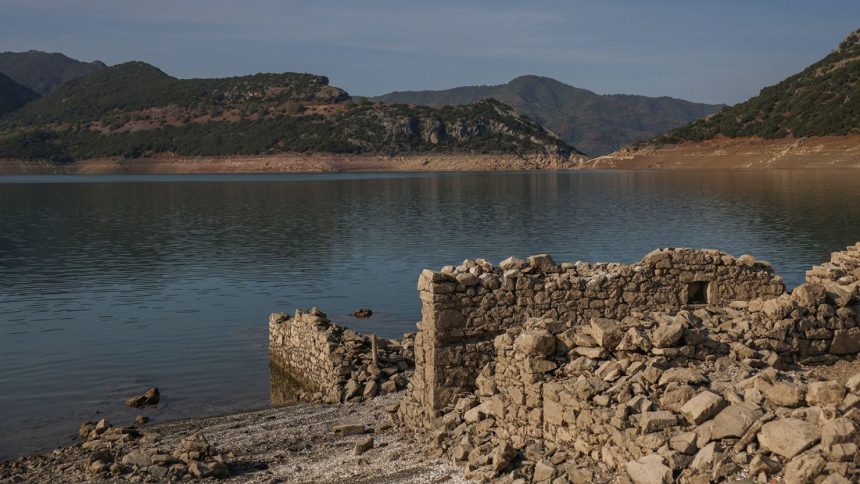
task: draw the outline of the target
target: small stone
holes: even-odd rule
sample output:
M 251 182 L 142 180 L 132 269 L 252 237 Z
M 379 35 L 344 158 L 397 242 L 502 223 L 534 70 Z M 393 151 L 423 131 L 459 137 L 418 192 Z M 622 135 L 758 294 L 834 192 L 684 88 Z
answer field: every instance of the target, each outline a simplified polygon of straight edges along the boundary
M 821 428 L 821 446 L 826 449 L 835 444 L 845 443 L 849 443 L 853 441 L 857 434 L 857 428 L 853 421 L 844 417 L 839 417 L 825 423 Z
M 353 450 L 353 455 L 359 455 L 363 454 L 374 447 L 374 438 L 371 436 L 366 436 L 358 439 L 355 444 Z
M 684 432 L 671 437 L 669 444 L 671 449 L 672 449 L 687 455 L 692 455 L 697 449 L 696 441 L 698 440 L 695 432 Z
M 206 463 L 197 461 L 191 461 L 188 465 L 188 469 L 191 474 L 195 477 L 202 478 L 210 476 L 211 472 L 210 467 Z
M 332 432 L 337 435 L 342 436 L 348 436 L 357 435 L 365 433 L 365 426 L 361 424 L 343 424 L 332 427 Z
M 651 454 L 634 461 L 626 462 L 625 469 L 630 479 L 636 484 L 669 484 L 673 482 L 671 469 L 663 463 L 663 458 L 657 454 Z
M 762 413 L 744 404 L 732 404 L 727 407 L 718 413 L 716 417 L 710 422 L 711 436 L 714 439 L 720 439 L 728 437 L 733 437 L 738 438 L 742 437 L 751 424 L 757 420 Z
M 766 399 L 772 403 L 779 406 L 784 406 L 793 408 L 801 405 L 804 400 L 804 393 L 802 388 L 798 385 L 786 382 L 779 382 L 767 388 L 763 392 Z
M 397 391 L 397 387 L 396 383 L 393 379 L 385 382 L 380 386 L 381 391 L 384 393 L 391 393 Z
M 539 461 L 535 466 L 533 477 L 534 482 L 541 482 L 548 481 L 554 477 L 556 469 L 552 464 L 546 461 Z
M 822 456 L 816 452 L 806 454 L 793 458 L 785 467 L 784 478 L 786 483 L 797 484 L 805 484 L 813 482 L 814 479 L 821 474 L 826 464 L 826 462 Z
M 149 419 L 147 416 L 139 415 L 135 417 L 135 424 L 139 427 L 144 425 L 148 423 Z
M 806 398 L 808 405 L 835 406 L 841 404 L 845 396 L 845 389 L 842 385 L 835 381 L 822 381 L 809 384 Z
M 371 317 L 373 313 L 371 309 L 367 308 L 361 308 L 351 313 L 354 317 L 362 319 L 365 318 Z
M 659 380 L 659 385 L 666 385 L 670 383 L 695 384 L 700 384 L 709 382 L 700 372 L 691 368 L 677 367 L 675 368 L 671 368 L 662 373 Z
M 785 418 L 763 424 L 757 440 L 764 449 L 790 459 L 812 446 L 819 440 L 820 436 L 818 429 L 815 425 L 796 418 Z
M 680 412 L 691 424 L 697 425 L 710 419 L 726 406 L 726 402 L 721 396 L 709 391 L 705 391 L 700 393 L 688 401 L 681 407 Z
M 379 391 L 379 386 L 376 380 L 371 380 L 367 382 L 364 388 L 363 395 L 364 399 L 370 399 L 378 395 Z
M 122 458 L 121 462 L 126 465 L 144 467 L 151 465 L 151 461 L 150 456 L 146 453 L 140 450 L 136 450 L 127 454 Z
M 654 432 L 677 425 L 677 419 L 676 415 L 669 411 L 652 411 L 650 412 L 643 412 L 640 417 L 640 425 L 643 431 L 647 433 Z

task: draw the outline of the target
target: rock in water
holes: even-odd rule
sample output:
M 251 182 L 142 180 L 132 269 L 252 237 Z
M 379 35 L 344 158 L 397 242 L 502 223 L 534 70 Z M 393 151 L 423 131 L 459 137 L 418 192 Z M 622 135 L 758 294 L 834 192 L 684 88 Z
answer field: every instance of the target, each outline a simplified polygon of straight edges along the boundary
M 362 308 L 352 313 L 353 316 L 357 318 L 367 318 L 371 316 L 373 314 L 371 309 L 367 308 Z
M 160 394 L 157 388 L 151 388 L 141 395 L 131 398 L 126 401 L 126 405 L 130 407 L 139 408 L 150 405 L 157 405 L 160 400 Z

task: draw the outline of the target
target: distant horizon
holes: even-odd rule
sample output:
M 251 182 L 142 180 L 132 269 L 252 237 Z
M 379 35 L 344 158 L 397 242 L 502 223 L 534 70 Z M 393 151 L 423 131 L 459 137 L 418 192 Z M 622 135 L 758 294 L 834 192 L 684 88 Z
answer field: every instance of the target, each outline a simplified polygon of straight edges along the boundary
M 445 90 L 455 87 L 504 84 L 521 75 L 539 75 L 600 94 L 623 94 L 673 98 L 712 104 L 737 104 L 822 58 L 859 25 L 860 3 L 844 0 L 830 0 L 815 5 L 767 0 L 752 4 L 731 0 L 716 5 L 669 0 L 653 4 L 626 0 L 615 2 L 549 0 L 527 5 L 518 2 L 478 0 L 463 2 L 444 0 L 430 4 L 409 1 L 371 0 L 358 5 L 340 1 L 313 2 L 245 2 L 239 5 L 223 0 L 188 0 L 180 3 L 158 0 L 136 5 L 103 0 L 54 2 L 47 0 L 4 0 L 4 15 L 0 22 L 5 38 L 0 50 L 58 52 L 86 62 L 98 60 L 110 65 L 136 60 L 149 63 L 178 78 L 205 78 L 248 75 L 260 72 L 304 72 L 322 75 L 354 96 L 376 96 L 395 91 Z

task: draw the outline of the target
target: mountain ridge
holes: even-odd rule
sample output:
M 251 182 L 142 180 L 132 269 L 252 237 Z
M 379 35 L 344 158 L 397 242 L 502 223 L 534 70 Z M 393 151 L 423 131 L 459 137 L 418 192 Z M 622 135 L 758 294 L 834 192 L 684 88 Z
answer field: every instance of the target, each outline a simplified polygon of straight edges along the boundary
M 265 74 L 215 79 L 177 79 L 144 62 L 127 62 L 67 82 L 44 97 L 4 117 L 0 130 L 0 158 L 66 161 L 112 157 L 131 159 L 161 155 L 198 156 L 258 155 L 284 153 L 330 153 L 386 155 L 448 153 L 501 154 L 552 159 L 574 162 L 584 158 L 581 153 L 535 122 L 505 104 L 489 98 L 464 106 L 430 107 L 356 101 L 343 90 L 331 85 L 325 76 L 297 73 Z
M 34 50 L 24 52 L 0 52 L 0 72 L 10 77 L 18 83 L 27 87 L 43 97 L 64 83 L 69 81 L 92 73 L 107 67 L 102 61 L 85 62 L 71 58 L 61 53 L 51 53 Z
M 586 89 L 571 86 L 552 78 L 528 74 L 519 76 L 504 84 L 464 86 L 443 90 L 413 91 L 398 91 L 369 98 L 374 101 L 429 105 L 462 104 L 483 98 L 492 97 L 517 109 L 554 132 L 567 142 L 590 155 L 606 154 L 630 143 L 649 139 L 659 134 L 714 112 L 723 106 L 696 103 L 666 96 L 654 97 L 625 94 L 598 94 Z
M 671 131 L 654 139 L 650 143 L 655 145 L 702 141 L 722 137 L 734 138 L 745 137 L 757 137 L 769 139 L 860 134 L 860 28 L 850 34 L 832 51 L 820 60 L 776 84 L 763 88 L 758 95 L 744 102 L 728 107 L 709 117 Z
M 0 115 L 20 109 L 26 104 L 39 98 L 39 95 L 25 86 L 23 86 L 4 74 L 0 73 Z

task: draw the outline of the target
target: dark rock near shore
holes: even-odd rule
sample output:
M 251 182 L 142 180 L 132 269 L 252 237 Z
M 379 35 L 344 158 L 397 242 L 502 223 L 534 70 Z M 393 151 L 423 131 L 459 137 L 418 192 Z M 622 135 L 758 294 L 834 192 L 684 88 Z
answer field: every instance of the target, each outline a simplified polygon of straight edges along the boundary
M 371 317 L 373 313 L 371 309 L 367 308 L 362 308 L 352 313 L 352 317 L 353 316 L 357 318 L 366 318 Z
M 126 405 L 130 407 L 139 408 L 151 405 L 157 405 L 160 400 L 160 394 L 158 388 L 151 388 L 141 395 L 126 400 Z

